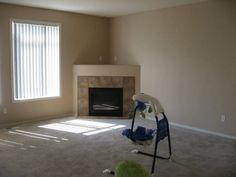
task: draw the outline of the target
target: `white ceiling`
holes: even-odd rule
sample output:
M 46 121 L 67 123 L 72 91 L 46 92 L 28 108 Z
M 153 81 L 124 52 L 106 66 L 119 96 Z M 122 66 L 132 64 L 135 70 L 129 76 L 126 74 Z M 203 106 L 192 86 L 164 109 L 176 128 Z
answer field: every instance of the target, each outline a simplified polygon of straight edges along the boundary
M 208 1 L 206 0 L 0 0 L 2 2 L 12 4 L 22 5 L 34 7 L 39 7 L 48 9 L 52 9 L 66 11 L 86 14 L 93 15 L 109 17 L 112 17 L 137 13 L 156 9 L 173 7 L 182 5 L 195 3 L 203 1 Z

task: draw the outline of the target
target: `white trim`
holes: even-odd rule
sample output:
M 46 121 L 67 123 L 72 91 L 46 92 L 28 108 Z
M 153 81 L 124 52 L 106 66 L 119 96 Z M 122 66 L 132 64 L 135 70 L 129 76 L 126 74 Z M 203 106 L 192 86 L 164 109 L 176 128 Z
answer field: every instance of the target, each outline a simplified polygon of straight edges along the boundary
M 14 19 L 10 19 L 10 25 L 9 23 L 10 27 L 10 65 L 11 77 L 10 75 L 11 81 L 11 101 L 14 102 L 14 68 L 13 70 L 14 63 L 13 48 L 13 37 L 12 33 L 13 35 L 12 29 L 13 31 L 12 26 L 13 21 L 14 23 Z
M 65 113 L 67 114 L 62 114 L 51 116 L 39 117 L 37 118 L 36 116 L 36 119 L 25 120 L 13 122 L 5 123 L 1 123 L 0 126 L 0 130 L 4 128 L 9 128 L 24 124 L 33 123 L 43 121 L 52 120 L 65 118 L 69 117 L 73 117 L 72 113 Z
M 203 129 L 195 127 L 182 124 L 171 122 L 169 122 L 169 125 L 182 128 L 190 130 L 197 131 L 199 132 L 208 134 L 217 136 L 230 139 L 236 140 L 236 136 L 225 134 L 216 132 Z M 155 117 L 154 119 L 153 116 L 148 116 L 145 118 L 153 121 L 155 121 Z
M 23 19 L 11 18 L 10 20 L 12 23 L 12 21 L 21 23 L 30 24 L 40 25 L 59 26 L 62 24 L 60 23 L 55 22 L 43 21 L 33 20 Z
M 61 59 L 61 45 L 62 47 L 61 42 L 61 23 L 57 23 L 57 24 L 59 27 L 59 96 L 61 99 L 62 95 L 62 73 L 61 70 L 62 72 L 62 67 L 61 62 L 62 64 Z
M 13 98 L 12 103 L 18 103 L 29 102 L 40 101 L 44 101 L 58 99 L 62 97 L 61 95 L 59 96 L 49 96 L 45 97 L 33 98 L 28 99 L 16 100 L 15 101 Z
M 225 138 L 236 140 L 236 136 L 234 136 L 226 134 L 216 132 L 203 129 L 199 128 L 186 125 L 176 123 L 172 122 L 168 123 L 173 126 L 179 127 L 191 130 L 200 132 L 213 135 L 218 136 Z

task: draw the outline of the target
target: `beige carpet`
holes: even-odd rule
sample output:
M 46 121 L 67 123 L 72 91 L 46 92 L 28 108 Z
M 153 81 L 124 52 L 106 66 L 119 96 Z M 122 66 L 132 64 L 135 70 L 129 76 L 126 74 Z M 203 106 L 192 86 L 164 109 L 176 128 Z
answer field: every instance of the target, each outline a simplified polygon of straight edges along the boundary
M 72 118 L 66 118 L 64 119 L 27 124 L 17 126 L 10 129 L 0 129 L 0 177 L 104 177 L 108 175 L 101 174 L 104 168 L 114 168 L 119 161 L 126 159 L 131 159 L 141 163 L 149 172 L 151 165 L 151 158 L 144 156 L 130 153 L 131 149 L 138 148 L 150 152 L 153 150 L 153 146 L 145 147 L 134 146 L 129 140 L 121 136 L 121 131 L 126 127 L 130 127 L 130 120 L 108 119 L 94 119 L 87 122 Z M 157 160 L 156 171 L 156 176 L 161 177 L 236 177 L 236 141 L 191 131 L 175 127 L 171 127 L 171 132 L 173 152 L 173 157 L 171 161 Z M 141 120 L 137 122 L 148 127 L 153 127 L 153 122 L 149 120 Z M 159 149 L 160 154 L 164 154 L 167 149 L 167 143 L 161 142 Z

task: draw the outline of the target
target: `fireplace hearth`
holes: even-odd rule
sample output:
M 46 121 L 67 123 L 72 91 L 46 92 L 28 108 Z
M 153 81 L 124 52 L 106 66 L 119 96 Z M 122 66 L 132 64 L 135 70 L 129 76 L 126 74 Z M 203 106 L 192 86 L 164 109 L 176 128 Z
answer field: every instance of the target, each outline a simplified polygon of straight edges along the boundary
M 123 116 L 123 88 L 89 88 L 89 115 L 92 116 Z

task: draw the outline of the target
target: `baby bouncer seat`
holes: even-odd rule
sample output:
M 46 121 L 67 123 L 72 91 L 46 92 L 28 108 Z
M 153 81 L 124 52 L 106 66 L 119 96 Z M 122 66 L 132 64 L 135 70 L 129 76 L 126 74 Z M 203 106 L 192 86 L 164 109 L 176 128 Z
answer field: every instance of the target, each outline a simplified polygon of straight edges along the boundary
M 153 154 L 141 151 L 136 149 L 132 150 L 133 153 L 135 153 L 152 157 L 152 163 L 150 175 L 151 177 L 154 175 L 156 162 L 156 158 L 167 160 L 171 158 L 172 153 L 171 148 L 171 144 L 169 126 L 168 120 L 161 105 L 157 99 L 149 95 L 140 93 L 142 94 L 137 94 L 133 96 L 133 100 L 135 103 L 135 107 L 132 119 L 131 129 L 126 129 L 121 133 L 128 138 L 136 144 L 140 145 L 149 144 L 155 137 L 155 142 Z M 117 177 L 145 177 L 149 176 L 145 169 L 139 164 L 133 161 L 127 161 L 127 160 L 120 163 L 116 168 L 115 172 L 110 171 L 108 170 L 104 172 L 109 172 L 113 174 Z M 155 121 L 156 129 L 150 129 L 140 126 L 139 125 L 134 132 L 134 128 L 136 117 L 137 111 L 146 109 L 149 105 L 152 109 Z M 166 138 L 167 136 L 168 142 L 168 156 L 165 157 L 157 155 L 158 143 Z

